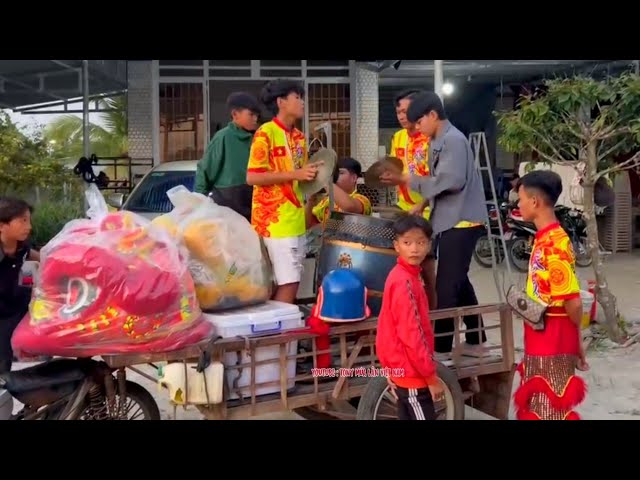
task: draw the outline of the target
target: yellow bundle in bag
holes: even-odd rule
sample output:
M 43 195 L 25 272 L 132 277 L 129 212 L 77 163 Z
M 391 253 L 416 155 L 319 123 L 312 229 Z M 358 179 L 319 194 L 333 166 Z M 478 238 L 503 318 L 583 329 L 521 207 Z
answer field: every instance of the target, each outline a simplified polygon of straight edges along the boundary
M 272 285 L 270 268 L 261 248 L 259 237 L 245 218 L 228 207 L 220 206 L 204 195 L 190 192 L 182 185 L 168 191 L 167 195 L 175 208 L 169 213 L 156 218 L 152 223 L 159 228 L 163 229 L 178 241 L 183 243 L 189 253 L 189 269 L 195 283 L 197 297 L 201 308 L 210 312 L 231 308 L 235 308 L 264 302 L 270 298 Z

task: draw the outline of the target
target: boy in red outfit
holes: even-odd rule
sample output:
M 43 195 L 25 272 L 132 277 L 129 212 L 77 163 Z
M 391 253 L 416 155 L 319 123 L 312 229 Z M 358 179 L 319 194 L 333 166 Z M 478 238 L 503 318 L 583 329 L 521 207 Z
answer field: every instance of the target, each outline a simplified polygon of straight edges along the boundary
M 433 401 L 441 400 L 443 393 L 442 384 L 436 373 L 436 365 L 433 359 L 434 349 L 434 337 L 429 315 L 429 306 L 421 275 L 421 265 L 431 249 L 432 228 L 428 221 L 419 216 L 410 215 L 400 218 L 394 225 L 395 236 L 394 247 L 399 256 L 396 265 L 390 273 L 385 284 L 382 306 L 378 321 L 376 341 L 377 353 L 383 368 L 389 368 L 394 374 L 389 379 L 389 384 L 398 401 L 398 416 L 400 420 L 435 420 L 436 415 Z

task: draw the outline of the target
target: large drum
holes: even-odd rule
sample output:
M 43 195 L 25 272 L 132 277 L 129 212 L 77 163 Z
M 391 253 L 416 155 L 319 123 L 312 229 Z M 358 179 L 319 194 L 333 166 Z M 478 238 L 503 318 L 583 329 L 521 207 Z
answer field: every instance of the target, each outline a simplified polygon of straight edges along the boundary
M 394 234 L 391 220 L 362 215 L 334 211 L 326 221 L 320 250 L 318 255 L 316 285 L 320 286 L 325 275 L 338 268 L 350 268 L 359 274 L 368 290 L 368 304 L 372 315 L 377 316 L 380 311 L 385 281 L 392 268 L 396 265 L 397 255 L 393 247 Z

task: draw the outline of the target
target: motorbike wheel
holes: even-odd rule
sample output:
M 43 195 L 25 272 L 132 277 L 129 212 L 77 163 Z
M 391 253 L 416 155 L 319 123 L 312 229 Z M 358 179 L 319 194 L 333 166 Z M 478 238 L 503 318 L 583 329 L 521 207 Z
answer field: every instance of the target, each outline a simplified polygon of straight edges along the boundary
M 128 380 L 126 382 L 126 399 L 124 403 L 124 416 L 118 420 L 161 420 L 161 416 L 158 405 L 153 397 L 145 388 L 138 384 Z M 88 405 L 79 416 L 78 420 L 100 420 L 101 418 L 96 419 Z M 116 402 L 120 401 L 118 393 L 118 387 L 116 381 Z
M 581 268 L 585 268 L 591 266 L 592 262 L 592 258 L 587 249 L 586 244 L 586 239 L 582 238 L 574 244 L 575 258 L 576 265 Z
M 479 238 L 474 247 L 473 256 L 476 262 L 481 266 L 487 268 L 493 268 L 493 263 L 490 243 L 487 235 L 484 235 Z M 496 263 L 498 264 L 502 262 L 504 258 L 502 246 L 499 240 L 496 240 L 494 247 L 494 253 L 496 257 Z
M 386 377 L 376 377 L 369 380 L 358 405 L 356 416 L 356 420 L 397 420 L 397 412 L 396 401 L 389 389 Z M 436 372 L 444 391 L 444 399 L 434 405 L 437 416 L 436 420 L 464 420 L 465 412 L 465 402 L 463 392 L 455 372 L 441 363 L 436 361 Z
M 528 273 L 530 254 L 528 247 L 529 239 L 520 237 L 512 241 L 509 247 L 509 256 L 514 268 L 520 272 Z

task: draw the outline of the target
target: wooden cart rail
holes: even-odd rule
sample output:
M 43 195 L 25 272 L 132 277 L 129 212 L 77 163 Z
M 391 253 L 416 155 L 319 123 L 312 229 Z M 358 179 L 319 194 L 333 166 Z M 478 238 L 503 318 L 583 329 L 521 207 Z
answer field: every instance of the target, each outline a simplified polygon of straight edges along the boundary
M 323 350 L 316 349 L 316 335 L 306 328 L 269 335 L 258 335 L 220 339 L 213 344 L 212 360 L 225 362 L 225 402 L 219 405 L 197 406 L 208 419 L 240 418 L 312 406 L 325 411 L 329 404 L 338 404 L 361 395 L 366 386 L 371 368 L 380 367 L 375 352 L 375 336 L 377 317 L 363 321 L 334 326 L 330 330 L 331 347 Z M 478 378 L 509 374 L 514 364 L 514 348 L 511 310 L 504 304 L 489 304 L 477 306 L 431 311 L 431 319 L 435 321 L 454 317 L 454 346 L 452 354 L 447 358 L 437 359 L 456 372 L 458 379 L 466 384 L 469 395 L 480 392 Z M 172 352 L 109 356 L 102 357 L 110 366 L 117 369 L 159 362 L 196 362 L 208 346 L 208 341 Z M 487 349 L 490 354 L 480 357 L 464 356 L 461 335 L 473 331 L 484 331 L 492 344 Z M 323 353 L 331 353 L 335 375 L 321 378 L 310 369 L 317 367 L 317 356 Z M 256 368 L 275 364 L 279 365 L 280 379 L 269 382 L 256 382 Z M 463 317 L 469 315 L 483 315 L 484 325 L 477 329 L 463 329 Z M 278 346 L 278 357 L 257 361 L 256 350 Z M 290 377 L 287 372 L 288 363 L 307 363 L 307 371 Z M 266 387 L 280 390 L 277 394 L 256 395 L 257 390 Z M 291 344 L 294 340 L 309 351 L 291 353 Z M 249 373 L 248 386 L 238 387 L 238 378 Z M 292 389 L 288 388 L 292 382 L 296 385 Z M 233 395 L 240 399 L 229 399 Z

